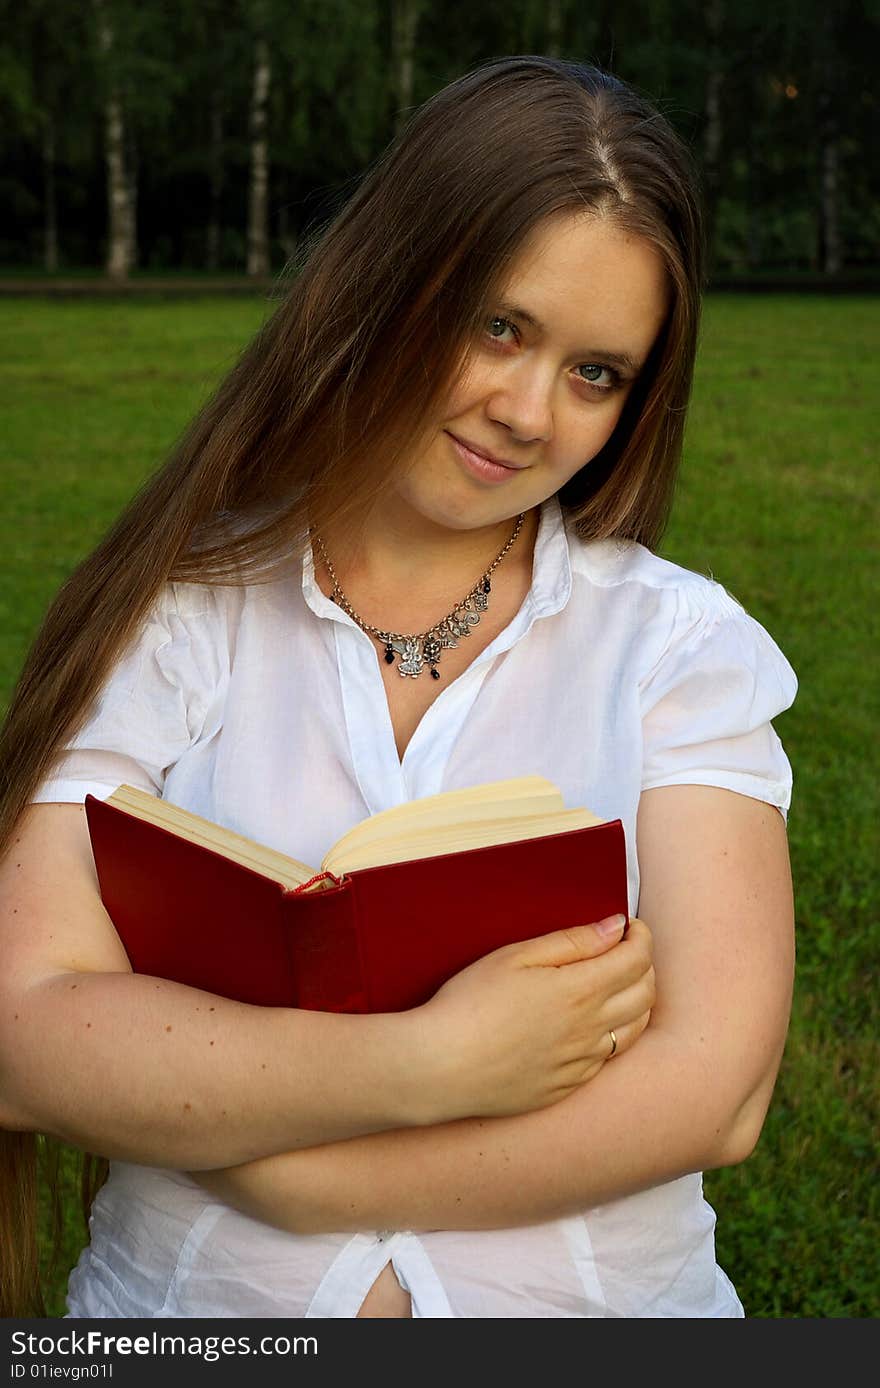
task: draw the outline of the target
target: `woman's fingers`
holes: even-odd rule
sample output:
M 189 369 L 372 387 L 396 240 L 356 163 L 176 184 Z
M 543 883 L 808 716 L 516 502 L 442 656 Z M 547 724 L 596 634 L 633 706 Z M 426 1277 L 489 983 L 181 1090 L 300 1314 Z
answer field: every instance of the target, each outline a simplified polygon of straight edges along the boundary
M 606 1016 L 612 1000 L 638 984 L 653 989 L 653 943 L 650 930 L 640 919 L 632 918 L 625 936 L 612 947 L 589 958 L 575 959 L 567 966 L 559 970 L 561 986 L 569 992 L 572 998 L 595 1010 L 603 1009 L 602 1016 Z M 634 1015 L 644 1010 L 644 1002 Z
M 607 1035 L 607 1053 L 605 1057 L 606 1063 L 624 1054 L 635 1044 L 646 1028 L 650 1020 L 651 1012 L 647 1010 L 634 1020 L 609 1028 Z M 616 1044 L 612 1045 L 612 1034 Z
M 424 1008 L 423 1019 L 431 1036 L 431 1052 L 440 1058 L 439 1081 L 453 1116 L 523 1112 L 555 1101 L 597 1073 L 610 1055 L 612 1029 L 618 1037 L 617 1052 L 633 1044 L 644 1027 L 640 1020 L 653 1004 L 653 974 L 650 930 L 635 918 L 623 937 L 623 923 L 616 923 L 609 934 L 587 924 L 496 950 L 450 979 Z
M 594 958 L 608 951 L 622 939 L 626 926 L 626 917 L 619 913 L 597 922 L 574 926 L 529 939 L 503 948 L 514 954 L 520 963 L 528 967 L 556 967 Z

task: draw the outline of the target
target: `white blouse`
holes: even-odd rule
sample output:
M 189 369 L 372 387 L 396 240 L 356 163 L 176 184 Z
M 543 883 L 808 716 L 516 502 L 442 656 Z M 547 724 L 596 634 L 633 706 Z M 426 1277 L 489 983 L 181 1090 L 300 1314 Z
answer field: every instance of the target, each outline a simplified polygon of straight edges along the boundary
M 88 722 L 33 799 L 81 803 L 88 792 L 104 798 L 122 782 L 136 785 L 306 862 L 319 863 L 331 844 L 359 820 L 409 799 L 509 776 L 541 774 L 559 785 L 566 803 L 623 821 L 628 846 L 630 913 L 639 911 L 635 824 L 641 790 L 671 783 L 717 785 L 789 809 L 791 768 L 770 720 L 792 704 L 798 686 L 793 670 L 769 635 L 718 583 L 672 564 L 633 542 L 579 541 L 553 498 L 542 506 L 530 591 L 511 623 L 427 710 L 400 761 L 380 672 L 378 646 L 316 586 L 311 553 L 280 580 L 244 588 L 169 584 L 113 672 Z M 291 1235 L 225 1207 L 181 1172 L 115 1162 L 91 1210 L 90 1239 L 69 1279 L 70 1317 L 352 1317 L 387 1262 L 412 1297 L 414 1317 L 737 1317 L 744 1312 L 729 1279 L 714 1261 L 714 1218 L 697 1173 L 560 1220 L 512 1230 Z

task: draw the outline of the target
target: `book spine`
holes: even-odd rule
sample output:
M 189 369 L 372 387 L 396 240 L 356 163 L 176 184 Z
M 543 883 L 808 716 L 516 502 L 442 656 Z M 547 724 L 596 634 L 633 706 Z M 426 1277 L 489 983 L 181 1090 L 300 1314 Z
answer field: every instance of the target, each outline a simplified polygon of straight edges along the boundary
M 358 936 L 352 884 L 350 878 L 342 877 L 337 886 L 307 893 L 297 890 L 285 892 L 282 901 L 294 988 L 293 1006 L 310 1010 L 331 1012 L 364 1013 L 370 1010 Z

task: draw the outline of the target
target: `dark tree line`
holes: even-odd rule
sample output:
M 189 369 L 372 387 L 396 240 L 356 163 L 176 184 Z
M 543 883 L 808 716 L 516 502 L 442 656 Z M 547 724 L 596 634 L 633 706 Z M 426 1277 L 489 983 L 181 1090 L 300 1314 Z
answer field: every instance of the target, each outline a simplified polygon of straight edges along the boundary
M 880 238 L 877 95 L 869 76 L 880 32 L 880 0 L 737 0 L 596 0 L 483 0 L 479 3 L 434 5 L 422 0 L 115 0 L 0 0 L 0 264 L 53 271 L 90 266 L 122 279 L 135 268 L 273 273 L 291 256 L 303 231 L 325 217 L 400 126 L 410 109 L 457 75 L 492 57 L 531 51 L 590 61 L 612 69 L 656 101 L 697 152 L 709 208 L 712 262 L 716 271 L 813 270 L 830 273 L 877 263 Z

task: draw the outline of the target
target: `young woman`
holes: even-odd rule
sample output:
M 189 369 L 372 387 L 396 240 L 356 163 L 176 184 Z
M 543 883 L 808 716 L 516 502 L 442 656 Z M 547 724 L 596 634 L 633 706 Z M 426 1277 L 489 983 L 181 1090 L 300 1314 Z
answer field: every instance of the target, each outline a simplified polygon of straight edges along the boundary
M 678 463 L 697 338 L 701 276 L 700 223 L 689 159 L 664 119 L 616 79 L 589 68 L 534 56 L 497 60 L 451 84 L 423 107 L 312 250 L 279 307 L 173 455 L 60 593 L 31 652 L 4 730 L 0 1115 L 7 1129 L 7 1219 L 26 1185 L 29 1132 L 46 1132 L 112 1161 L 69 1292 L 70 1316 L 728 1317 L 744 1311 L 714 1256 L 714 1214 L 702 1198 L 700 1171 L 744 1160 L 759 1137 L 784 1045 L 793 977 L 792 904 L 785 829 L 792 774 L 770 720 L 793 701 L 796 678 L 772 639 L 719 584 L 656 557 Z M 81 802 L 127 781 L 310 862 L 354 822 L 408 798 L 529 772 L 549 776 L 571 804 L 624 820 L 629 853 L 630 931 L 610 923 L 496 952 L 453 979 L 423 1008 L 394 1016 L 344 1017 L 249 1007 L 132 973 L 98 897 Z M 21 1305 L 26 1271 L 22 1257 L 5 1272 L 9 1306 Z

